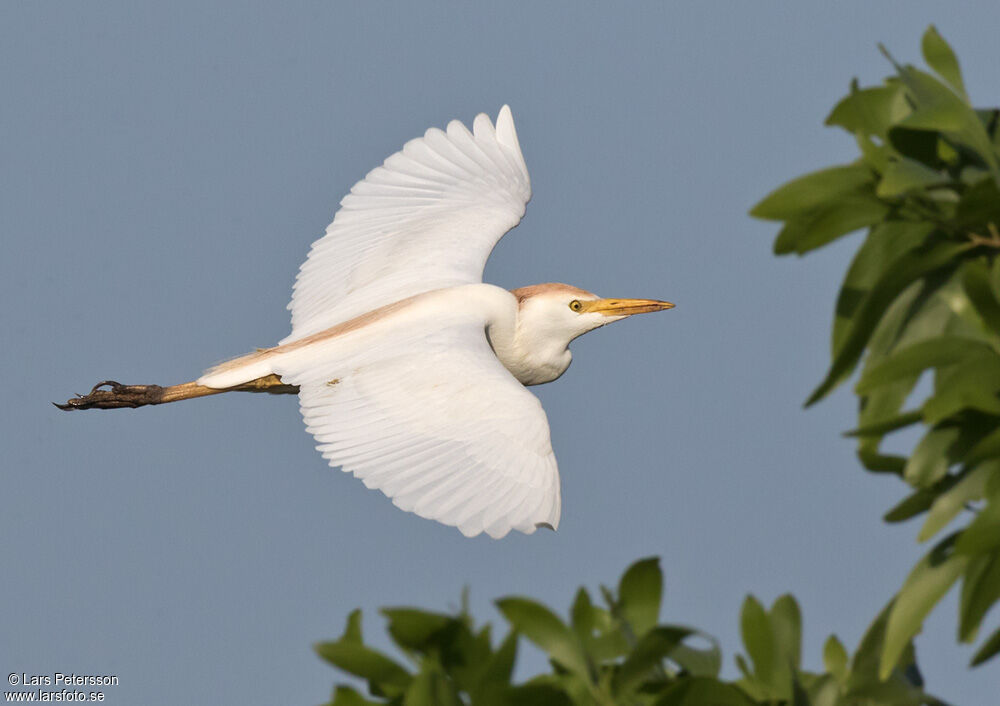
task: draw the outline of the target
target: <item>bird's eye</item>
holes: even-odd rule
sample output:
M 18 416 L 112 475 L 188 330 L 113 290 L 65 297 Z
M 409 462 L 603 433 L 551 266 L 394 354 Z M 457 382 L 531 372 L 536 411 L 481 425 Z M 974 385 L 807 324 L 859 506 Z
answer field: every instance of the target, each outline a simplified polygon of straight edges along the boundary
M 582 303 L 578 300 L 572 300 L 569 305 L 570 309 L 576 312 L 580 312 L 582 309 Z

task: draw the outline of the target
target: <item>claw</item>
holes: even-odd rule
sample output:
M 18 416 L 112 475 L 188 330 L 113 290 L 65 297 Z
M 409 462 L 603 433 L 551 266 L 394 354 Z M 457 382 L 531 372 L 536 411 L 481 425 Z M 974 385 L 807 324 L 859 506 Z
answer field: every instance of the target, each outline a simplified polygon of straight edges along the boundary
M 99 409 L 134 408 L 151 404 L 157 404 L 162 401 L 164 388 L 157 385 L 124 385 L 114 380 L 105 380 L 95 385 L 88 394 L 84 395 L 77 394 L 74 398 L 68 400 L 65 404 L 53 403 L 57 408 L 66 411 L 95 408 Z
M 93 386 L 89 394 L 93 395 L 100 390 L 103 386 L 109 386 L 110 391 L 114 392 L 121 388 L 126 387 L 120 383 L 116 381 L 111 380 L 107 380 L 99 383 Z

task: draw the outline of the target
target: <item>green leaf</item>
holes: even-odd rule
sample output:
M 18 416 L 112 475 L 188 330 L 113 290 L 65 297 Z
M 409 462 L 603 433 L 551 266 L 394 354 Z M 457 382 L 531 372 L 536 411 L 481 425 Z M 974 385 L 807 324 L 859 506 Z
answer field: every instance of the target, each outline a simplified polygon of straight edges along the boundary
M 968 99 L 957 58 L 951 48 L 932 24 L 926 31 L 922 39 L 922 52 L 925 62 L 946 81 L 967 103 Z
M 956 554 L 971 556 L 1000 550 L 1000 497 L 992 497 L 986 506 L 979 511 L 975 518 L 960 535 L 955 545 Z
M 773 687 L 778 667 L 779 656 L 775 637 L 770 619 L 760 602 L 753 595 L 748 595 L 745 600 L 741 612 L 741 635 L 746 650 L 754 665 L 754 672 L 760 681 Z
M 875 423 L 853 429 L 842 434 L 847 437 L 860 437 L 873 436 L 880 437 L 890 432 L 894 431 L 919 423 L 922 419 L 922 413 L 918 410 L 902 413 L 897 415 Z
M 462 701 L 455 687 L 445 676 L 435 669 L 422 671 L 415 677 L 406 692 L 403 702 L 404 706 L 463 706 Z
M 915 106 L 915 110 L 900 122 L 900 126 L 926 130 L 934 130 L 947 133 L 950 139 L 958 141 L 972 149 L 990 168 L 995 179 L 999 177 L 997 157 L 992 144 L 983 124 L 973 109 L 953 91 L 932 76 L 911 66 L 900 66 L 886 53 L 897 69 L 899 76 Z
M 635 637 L 639 638 L 658 623 L 663 587 L 663 578 L 657 557 L 639 560 L 628 568 L 619 582 L 618 595 L 623 615 L 631 627 Z
M 897 123 L 889 129 L 887 136 L 889 144 L 893 150 L 902 156 L 934 168 L 943 168 L 947 166 L 941 158 L 941 147 L 944 141 L 939 132 L 905 127 Z
M 783 663 L 789 664 L 797 670 L 801 661 L 801 611 L 794 597 L 789 594 L 784 594 L 775 601 L 769 613 L 777 650 Z
M 963 287 L 969 299 L 988 328 L 995 335 L 1000 335 L 1000 301 L 994 296 L 989 266 L 984 260 L 966 261 L 963 270 Z
M 791 706 L 812 706 L 808 693 L 803 687 L 796 674 L 792 673 L 792 693 Z
M 899 661 L 911 639 L 921 630 L 924 618 L 960 576 L 968 563 L 968 558 L 954 552 L 955 535 L 951 535 L 933 548 L 911 571 L 899 592 L 889 613 L 879 669 L 879 678 L 886 680 Z
M 849 95 L 836 104 L 824 124 L 831 126 L 839 126 L 853 134 L 874 135 L 885 140 L 889 127 L 903 118 L 910 110 L 898 85 L 858 89 L 857 80 L 853 80 Z
M 872 185 L 868 184 L 854 191 L 838 195 L 837 199 L 823 204 L 807 212 L 789 219 L 779 233 L 774 244 L 774 253 L 780 255 L 794 252 L 800 255 L 820 247 L 842 236 L 872 225 L 882 220 L 889 211 L 889 206 L 875 196 Z
M 808 689 L 810 702 L 812 706 L 839 706 L 841 703 L 841 685 L 833 675 L 829 674 L 825 674 L 820 676 L 813 681 Z
M 848 663 L 849 657 L 845 648 L 835 635 L 830 635 L 824 644 L 823 653 L 823 661 L 825 669 L 841 681 L 845 680 L 849 671 Z
M 841 348 L 837 353 L 824 380 L 807 401 L 807 407 L 826 395 L 852 372 L 865 348 L 867 343 L 885 310 L 907 286 L 917 280 L 954 263 L 956 257 L 969 248 L 963 244 L 940 243 L 933 246 L 906 253 L 892 265 L 866 295 L 860 304 Z
M 918 541 L 925 541 L 936 534 L 964 509 L 967 503 L 980 498 L 984 494 L 987 480 L 1000 466 L 1000 461 L 981 464 L 968 472 L 949 489 L 942 493 L 934 500 L 929 513 L 918 535 Z
M 700 637 L 709 640 L 713 645 L 707 649 L 699 649 L 683 644 L 677 646 L 669 655 L 669 659 L 680 667 L 689 675 L 698 676 L 717 677 L 721 668 L 722 662 L 721 650 L 715 640 L 702 633 L 698 633 Z
M 920 488 L 897 504 L 883 516 L 883 520 L 889 523 L 901 522 L 909 519 L 928 510 L 937 496 L 937 491 L 927 488 Z
M 1000 598 L 1000 551 L 975 557 L 970 563 L 966 570 L 961 592 L 959 612 L 960 616 L 959 639 L 963 642 L 971 642 L 975 640 L 981 621 L 988 611 Z
M 940 336 L 904 347 L 895 351 L 864 371 L 854 389 L 860 396 L 881 385 L 908 378 L 928 368 L 935 368 L 955 364 L 976 356 L 986 356 L 995 355 L 991 347 L 979 340 L 961 336 Z
M 841 195 L 856 191 L 861 187 L 873 184 L 872 172 L 859 162 L 820 170 L 792 180 L 772 192 L 749 211 L 751 216 L 767 220 L 786 220 L 805 215 L 817 208 L 838 200 Z
M 662 670 L 662 663 L 693 631 L 687 628 L 659 626 L 647 632 L 628 655 L 613 679 L 613 691 L 617 695 L 627 694 L 639 688 L 652 670 Z
M 858 446 L 857 455 L 864 468 L 873 473 L 889 473 L 901 476 L 906 462 L 906 457 L 896 455 L 879 453 L 877 447 L 878 439 L 862 439 Z
M 964 460 L 968 464 L 976 463 L 996 456 L 1000 456 L 1000 427 L 981 438 L 967 453 Z
M 385 608 L 380 611 L 388 620 L 388 631 L 398 645 L 407 649 L 426 651 L 435 636 L 456 621 L 454 617 L 442 614 L 434 613 L 411 608 Z
M 931 429 L 921 440 L 908 460 L 903 472 L 904 481 L 915 487 L 929 487 L 945 476 L 952 460 L 949 450 L 958 441 L 962 431 L 960 427 L 948 426 Z
M 985 491 L 985 496 L 990 499 L 991 502 L 1000 502 L 1000 474 L 994 473 L 987 481 Z
M 741 673 L 744 677 L 746 681 L 753 681 L 753 670 L 747 663 L 743 656 L 739 654 L 735 654 L 734 659 Z M 756 695 L 754 698 L 758 698 Z M 759 697 L 763 699 L 763 696 Z
M 563 689 L 554 684 L 546 683 L 528 683 L 510 689 L 505 693 L 503 703 L 507 706 L 573 706 L 574 702 Z
M 923 107 L 918 108 L 900 122 L 900 127 L 917 130 L 955 133 L 961 131 L 965 126 L 967 119 L 965 112 L 970 109 L 957 100 L 949 99 L 945 100 L 938 100 Z M 947 90 L 942 87 L 942 91 Z
M 881 198 L 893 198 L 901 196 L 910 191 L 927 188 L 931 186 L 950 182 L 950 177 L 917 161 L 904 157 L 890 161 L 876 189 L 876 195 Z
M 879 364 L 884 358 L 909 345 L 944 335 L 958 333 L 953 325 L 957 319 L 952 302 L 962 296 L 957 277 L 953 274 L 948 278 L 945 273 L 936 273 L 909 284 L 886 309 L 868 340 L 864 371 Z M 865 426 L 896 416 L 919 376 L 914 375 L 896 385 L 878 389 L 877 394 L 865 395 L 858 421 Z
M 972 112 L 968 104 L 944 84 L 931 75 L 910 65 L 902 66 L 889 57 L 897 70 L 899 76 L 914 104 L 914 111 L 900 122 L 904 125 L 920 129 L 955 131 L 962 129 L 965 118 L 964 111 Z
M 998 629 L 984 642 L 980 648 L 974 655 L 970 663 L 970 667 L 975 667 L 985 662 L 1000 652 L 1000 629 Z
M 888 616 L 893 606 L 891 601 L 867 629 L 851 661 L 851 669 L 847 677 L 846 692 L 846 703 L 896 704 L 914 706 L 925 703 L 926 696 L 920 687 L 919 673 L 916 669 L 915 654 L 912 643 L 908 643 L 904 648 L 897 667 L 888 680 L 881 679 L 877 673 L 885 641 Z M 944 706 L 933 701 L 928 701 L 927 705 Z
M 922 245 L 934 230 L 934 224 L 899 221 L 885 221 L 874 226 L 854 256 L 838 295 L 832 335 L 832 356 L 840 349 L 854 316 L 865 297 L 890 266 L 904 254 Z
M 340 642 L 362 643 L 362 629 L 361 627 L 362 613 L 360 609 L 355 609 L 349 614 L 343 635 L 340 638 Z
M 498 600 L 496 606 L 512 626 L 529 640 L 547 652 L 551 658 L 570 671 L 586 679 L 590 678 L 586 660 L 579 641 L 571 630 L 553 613 L 546 607 L 527 598 L 510 597 Z
M 349 614 L 344 633 L 336 642 L 322 642 L 314 645 L 314 650 L 323 659 L 344 671 L 367 680 L 372 693 L 380 696 L 386 694 L 395 695 L 402 692 L 407 686 L 412 678 L 406 670 L 394 661 L 380 653 L 365 646 L 362 642 L 361 611 L 357 609 Z M 347 700 L 343 703 L 351 704 L 351 694 L 345 693 L 341 698 Z
M 344 671 L 367 680 L 372 688 L 372 692 L 378 695 L 382 693 L 393 694 L 404 690 L 412 680 L 411 675 L 401 666 L 384 655 L 363 645 L 349 641 L 318 643 L 314 650 L 325 660 Z
M 977 166 L 964 164 L 963 154 L 946 139 L 941 136 L 936 142 L 935 146 L 936 150 L 934 162 L 941 167 L 955 168 L 961 166 L 962 171 L 959 175 L 959 181 L 962 183 L 969 183 L 963 179 L 963 175 L 968 174 L 968 169 L 974 169 L 979 170 L 982 176 L 988 176 L 988 172 L 982 170 Z M 948 200 L 957 203 L 959 199 L 958 192 L 953 189 L 948 189 Z M 931 196 L 934 192 L 930 192 L 926 195 Z M 930 133 L 935 135 L 938 133 Z
M 383 704 L 385 702 L 377 701 L 372 701 L 364 698 L 355 689 L 342 685 L 338 685 L 335 689 L 332 700 L 326 706 L 373 706 Z
M 892 152 L 889 146 L 883 143 L 876 143 L 874 139 L 860 131 L 857 131 L 854 136 L 857 144 L 862 155 L 863 162 L 873 170 L 876 174 L 880 174 L 884 173 L 888 166 L 890 156 L 892 156 Z
M 994 223 L 1000 226 L 1000 189 L 995 181 L 988 177 L 984 178 L 980 177 L 978 181 L 967 188 L 960 198 L 956 208 L 955 223 L 958 227 L 972 231 L 984 231 L 988 223 Z M 980 235 L 987 236 L 986 231 Z
M 625 636 L 620 624 L 615 624 L 610 626 L 586 643 L 586 651 L 590 658 L 596 662 L 613 661 L 625 655 L 630 651 L 632 643 Z
M 571 624 L 579 639 L 585 644 L 592 638 L 595 628 L 595 622 L 594 609 L 588 592 L 582 586 L 578 590 L 571 609 Z
M 849 683 L 852 688 L 857 688 L 867 682 L 874 680 L 878 681 L 878 668 L 885 641 L 886 624 L 894 602 L 891 602 L 883 608 L 866 630 L 851 660 L 849 679 Z
M 679 681 L 670 687 L 654 702 L 654 706 L 754 706 L 754 702 L 745 693 L 735 686 L 724 683 L 712 678 L 696 677 Z
M 485 693 L 494 694 L 504 689 L 511 681 L 516 660 L 518 636 L 517 632 L 511 630 L 487 663 L 481 674 L 477 684 L 470 692 L 473 701 L 477 706 L 485 701 L 482 697 Z
M 382 654 L 363 645 L 361 625 L 361 611 L 357 609 L 349 614 L 344 632 L 337 642 L 323 642 L 315 645 L 314 649 L 320 657 L 342 670 L 368 680 L 372 693 L 379 695 L 386 693 L 397 693 L 404 689 L 411 679 L 410 674 L 398 664 Z M 349 695 L 342 697 L 348 699 Z
M 914 283 L 905 289 L 886 310 L 870 337 L 864 370 L 869 370 L 896 349 L 950 331 L 957 318 L 950 305 L 951 290 L 958 291 L 959 286 L 952 276 L 943 286 L 938 275 Z M 902 380 L 876 388 L 861 399 L 858 421 L 861 428 L 870 428 L 884 422 L 896 419 L 903 404 L 909 396 L 919 377 L 918 373 Z M 901 475 L 906 461 L 906 457 L 882 455 L 879 451 L 881 436 L 866 436 L 859 439 L 857 454 L 864 467 L 873 472 L 889 472 Z
M 1000 399 L 997 395 L 997 391 L 1000 386 L 1000 356 L 995 355 L 988 357 L 977 357 L 967 361 L 962 365 L 954 366 L 938 372 L 935 387 L 935 394 L 925 402 L 922 408 L 925 421 L 929 424 L 934 424 L 963 410 L 972 409 L 996 415 L 1000 413 Z

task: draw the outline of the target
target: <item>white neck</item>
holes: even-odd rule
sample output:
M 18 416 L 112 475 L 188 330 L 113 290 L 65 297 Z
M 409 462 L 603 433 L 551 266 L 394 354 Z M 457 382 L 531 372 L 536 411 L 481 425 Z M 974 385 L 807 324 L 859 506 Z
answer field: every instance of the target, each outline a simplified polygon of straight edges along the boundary
M 569 339 L 564 341 L 550 336 L 538 336 L 530 317 L 523 315 L 524 309 L 518 306 L 517 298 L 506 290 L 490 287 L 497 291 L 489 296 L 492 304 L 487 329 L 490 344 L 502 364 L 524 385 L 534 385 L 553 381 L 562 375 L 571 363 L 572 355 L 568 349 Z

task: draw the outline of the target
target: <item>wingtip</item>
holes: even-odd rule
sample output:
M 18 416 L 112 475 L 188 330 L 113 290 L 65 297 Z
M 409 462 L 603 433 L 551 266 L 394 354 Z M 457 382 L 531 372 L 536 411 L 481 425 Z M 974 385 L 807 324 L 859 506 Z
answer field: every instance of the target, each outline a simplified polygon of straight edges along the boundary
M 505 133 L 513 133 L 516 141 L 516 132 L 514 128 L 514 124 L 512 112 L 510 107 L 508 104 L 504 104 L 499 111 L 496 120 L 496 128 L 498 132 Z
M 498 114 L 496 124 L 496 132 L 498 141 L 516 154 L 523 170 L 527 171 L 523 155 L 515 127 L 511 109 L 508 104 L 504 104 L 501 108 Z
M 501 141 L 508 146 L 520 150 L 511 110 L 508 104 L 504 104 L 499 111 L 496 122 L 496 129 Z

